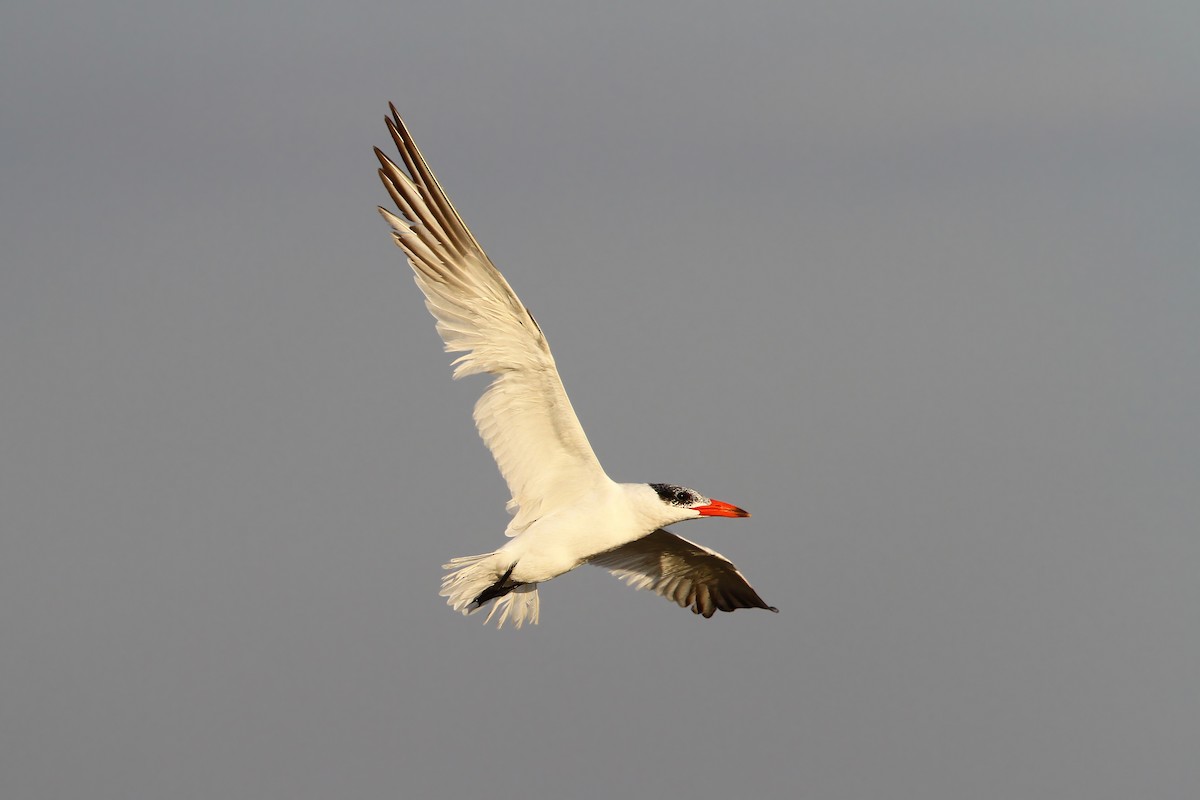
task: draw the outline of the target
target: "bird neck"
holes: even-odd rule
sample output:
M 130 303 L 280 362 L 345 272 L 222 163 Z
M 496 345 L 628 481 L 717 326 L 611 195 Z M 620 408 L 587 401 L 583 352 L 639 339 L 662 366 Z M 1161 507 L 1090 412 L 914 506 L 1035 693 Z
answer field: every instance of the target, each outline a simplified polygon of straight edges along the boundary
M 639 483 L 637 484 L 619 484 L 626 495 L 631 510 L 640 527 L 644 528 L 647 533 L 659 528 L 696 517 L 696 513 L 690 509 L 674 506 L 664 503 L 658 494 L 649 484 Z

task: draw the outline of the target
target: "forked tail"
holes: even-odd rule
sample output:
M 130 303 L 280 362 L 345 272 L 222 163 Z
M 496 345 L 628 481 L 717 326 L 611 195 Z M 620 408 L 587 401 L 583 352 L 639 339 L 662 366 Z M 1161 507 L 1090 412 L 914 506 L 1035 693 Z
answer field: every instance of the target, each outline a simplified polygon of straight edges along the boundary
M 511 579 L 513 565 L 502 565 L 495 552 L 456 558 L 442 566 L 449 571 L 443 578 L 440 593 L 453 609 L 468 615 L 494 600 L 484 624 L 488 624 L 496 616 L 498 629 L 510 620 L 517 629 L 527 623 L 538 624 L 539 600 L 536 583 L 518 583 Z

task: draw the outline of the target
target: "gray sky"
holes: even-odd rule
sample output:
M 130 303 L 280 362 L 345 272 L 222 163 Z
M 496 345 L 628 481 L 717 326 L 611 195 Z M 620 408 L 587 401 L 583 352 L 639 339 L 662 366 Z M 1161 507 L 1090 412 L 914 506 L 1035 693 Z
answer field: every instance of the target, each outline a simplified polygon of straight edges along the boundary
M 134 3 L 30 2 L 5 10 L 0 37 L 0 795 L 17 800 L 554 797 L 558 798 L 1189 798 L 1200 783 L 1200 314 L 1200 6 L 1170 2 L 702 4 L 435 3 Z M 616 480 L 675 481 L 752 510 L 753 518 L 676 528 L 733 558 L 780 615 L 743 611 L 706 621 L 593 569 L 545 585 L 540 628 L 497 632 L 451 612 L 437 595 L 441 561 L 503 543 L 505 487 L 469 421 L 481 381 L 454 382 L 419 293 L 374 206 L 384 200 L 369 147 L 386 144 L 385 103 L 394 99 L 467 222 L 547 331 L 576 408 L 602 461 Z

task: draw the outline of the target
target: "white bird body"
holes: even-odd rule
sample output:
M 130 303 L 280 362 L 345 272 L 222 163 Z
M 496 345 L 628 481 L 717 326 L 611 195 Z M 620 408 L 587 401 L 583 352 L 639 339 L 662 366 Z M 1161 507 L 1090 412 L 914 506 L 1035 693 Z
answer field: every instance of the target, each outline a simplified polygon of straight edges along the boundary
M 405 251 L 447 351 L 465 353 L 455 360 L 454 377 L 485 372 L 495 377 L 475 406 L 474 419 L 513 495 L 508 507 L 514 515 L 505 532 L 512 539 L 496 551 L 451 560 L 441 590 L 452 607 L 468 615 L 494 600 L 488 622 L 499 612 L 498 625 L 539 621 L 538 585 L 589 562 L 606 568 L 638 588 L 650 588 L 703 616 L 748 607 L 770 609 L 732 564 L 719 554 L 662 530 L 667 525 L 704 516 L 746 517 L 747 511 L 671 484 L 614 483 L 602 469 L 572 408 L 542 330 L 458 216 L 392 106 L 388 125 L 407 171 L 403 170 L 377 149 L 379 173 L 401 216 L 380 207 L 398 245 Z
M 682 509 L 665 506 L 647 484 L 620 484 L 610 481 L 567 504 L 562 504 L 539 519 L 497 551 L 503 563 L 516 563 L 511 579 L 524 583 L 544 582 L 574 569 L 592 557 L 619 547 L 644 536 L 657 528 L 693 517 L 692 513 L 679 513 Z M 669 509 L 675 510 L 675 514 L 664 513 Z

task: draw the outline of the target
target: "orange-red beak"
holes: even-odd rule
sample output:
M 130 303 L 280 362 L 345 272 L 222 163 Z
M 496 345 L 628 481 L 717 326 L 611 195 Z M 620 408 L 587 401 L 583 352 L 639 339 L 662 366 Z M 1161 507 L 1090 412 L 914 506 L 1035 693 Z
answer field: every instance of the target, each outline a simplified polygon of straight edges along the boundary
M 696 511 L 703 516 L 734 517 L 749 517 L 750 513 L 736 506 L 717 500 L 711 500 L 708 504 L 695 507 Z

